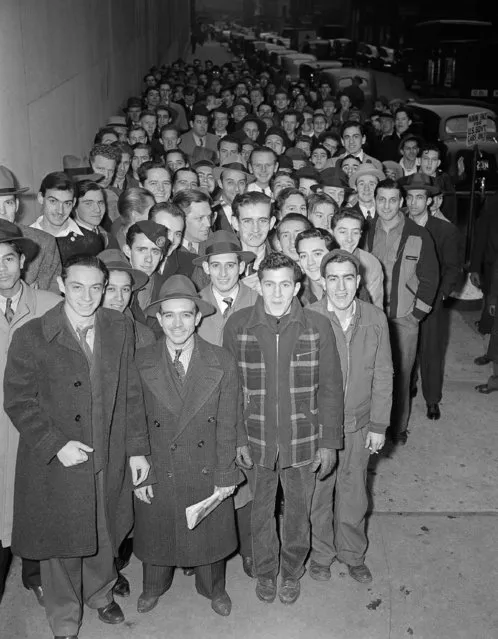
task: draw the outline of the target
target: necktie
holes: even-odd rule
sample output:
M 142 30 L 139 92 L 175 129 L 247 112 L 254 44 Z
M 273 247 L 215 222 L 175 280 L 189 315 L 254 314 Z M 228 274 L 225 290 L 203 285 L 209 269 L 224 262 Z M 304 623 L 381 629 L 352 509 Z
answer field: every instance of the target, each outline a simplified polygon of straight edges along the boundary
M 204 146 L 204 142 L 203 138 L 199 138 L 199 146 L 202 147 Z
M 9 324 L 11 323 L 14 316 L 14 311 L 12 308 L 12 300 L 11 298 L 7 298 L 6 303 L 5 317 L 6 319 Z
M 189 252 L 197 254 L 197 250 L 195 249 L 194 245 L 190 240 L 187 247 Z
M 185 369 L 181 361 L 180 362 L 180 357 L 182 352 L 181 348 L 180 350 L 175 350 L 175 358 L 173 362 L 174 367 L 176 371 L 181 382 L 183 383 L 185 379 L 186 374 Z
M 93 325 L 92 326 L 82 327 L 77 327 L 76 331 L 79 339 L 81 347 L 83 351 L 89 362 L 91 362 L 93 358 L 93 353 L 91 348 L 87 341 L 87 337 L 88 331 L 92 329 Z
M 368 210 L 367 213 L 367 219 L 370 220 L 371 220 L 373 216 L 372 217 L 372 213 L 371 210 Z
M 230 297 L 226 297 L 228 298 L 223 298 L 223 300 L 222 301 L 227 305 L 223 313 L 223 317 L 226 318 L 228 315 L 233 303 L 233 299 Z

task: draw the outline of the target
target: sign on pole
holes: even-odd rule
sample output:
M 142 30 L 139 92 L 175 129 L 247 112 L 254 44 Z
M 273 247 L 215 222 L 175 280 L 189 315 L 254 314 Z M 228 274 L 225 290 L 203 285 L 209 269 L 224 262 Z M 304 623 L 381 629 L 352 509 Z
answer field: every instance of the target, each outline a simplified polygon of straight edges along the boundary
M 488 116 L 488 112 L 476 112 L 468 115 L 467 126 L 467 146 L 473 146 L 481 142 L 486 142 L 486 123 Z

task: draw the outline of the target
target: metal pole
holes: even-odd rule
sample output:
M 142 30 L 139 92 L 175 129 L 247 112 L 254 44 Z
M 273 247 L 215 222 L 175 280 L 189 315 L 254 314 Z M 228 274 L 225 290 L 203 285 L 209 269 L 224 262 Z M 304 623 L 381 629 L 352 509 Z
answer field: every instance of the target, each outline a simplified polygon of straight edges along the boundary
M 470 195 L 470 201 L 469 214 L 467 224 L 465 254 L 465 263 L 468 268 L 470 262 L 470 257 L 473 243 L 473 239 L 475 222 L 475 198 L 476 182 L 477 160 L 478 154 L 479 152 L 477 143 L 474 147 L 472 165 L 472 177 Z

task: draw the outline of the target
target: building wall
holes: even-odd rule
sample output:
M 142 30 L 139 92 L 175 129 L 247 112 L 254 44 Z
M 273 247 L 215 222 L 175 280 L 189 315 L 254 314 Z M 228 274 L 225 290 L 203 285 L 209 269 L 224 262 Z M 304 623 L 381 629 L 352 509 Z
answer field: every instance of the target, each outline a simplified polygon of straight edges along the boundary
M 87 155 L 96 131 L 110 115 L 117 114 L 128 96 L 140 94 L 144 72 L 152 65 L 162 63 L 185 52 L 189 40 L 190 18 L 188 1 L 182 0 L 12 0 L 1 0 L 0 5 L 0 144 L 0 163 L 12 169 L 20 184 L 32 187 L 31 200 L 45 174 L 62 168 L 62 155 L 69 154 L 81 157 Z M 34 216 L 28 197 L 27 215 Z

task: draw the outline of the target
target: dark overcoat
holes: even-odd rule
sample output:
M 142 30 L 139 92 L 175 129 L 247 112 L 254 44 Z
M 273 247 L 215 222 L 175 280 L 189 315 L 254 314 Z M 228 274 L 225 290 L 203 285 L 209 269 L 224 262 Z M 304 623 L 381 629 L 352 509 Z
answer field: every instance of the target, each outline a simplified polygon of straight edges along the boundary
M 70 439 L 88 443 L 92 442 L 90 373 L 86 358 L 67 323 L 63 302 L 41 317 L 30 321 L 15 332 L 8 354 L 4 380 L 4 403 L 5 411 L 20 434 L 15 483 L 12 550 L 23 557 L 40 560 L 55 557 L 75 557 L 92 555 L 97 551 L 95 481 L 92 453 L 87 462 L 71 467 L 63 467 L 56 454 Z M 102 387 L 104 482 L 107 525 L 115 553 L 133 524 L 132 485 L 128 457 L 150 453 L 140 379 L 134 361 L 134 336 L 132 322 L 120 312 L 101 308 L 95 314 L 101 345 L 101 377 L 105 382 Z
M 165 338 L 155 344 L 137 352 L 136 360 L 143 386 L 151 448 L 151 462 L 155 482 L 153 486 L 154 496 L 150 505 L 135 499 L 134 552 L 143 562 L 171 566 L 194 566 L 213 563 L 231 554 L 237 546 L 233 501 L 232 497 L 225 500 L 192 531 L 187 528 L 185 508 L 211 496 L 215 486 L 233 486 L 244 478 L 235 465 L 238 382 L 238 375 L 235 360 L 226 350 L 210 344 L 196 335 L 194 349 L 185 380 L 184 397 L 182 401 L 167 361 L 168 356 Z

